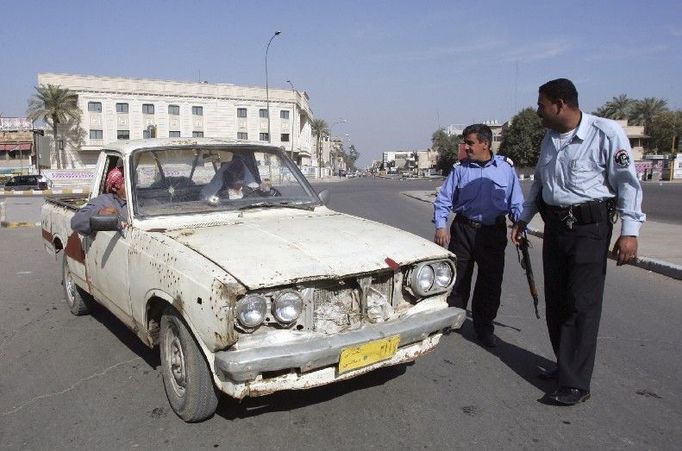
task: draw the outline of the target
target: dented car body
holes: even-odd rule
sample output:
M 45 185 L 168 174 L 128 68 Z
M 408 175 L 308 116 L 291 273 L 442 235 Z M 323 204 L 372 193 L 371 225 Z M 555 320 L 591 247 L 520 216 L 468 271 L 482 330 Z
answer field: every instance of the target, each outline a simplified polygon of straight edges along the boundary
M 462 326 L 464 311 L 448 307 L 446 300 L 455 278 L 455 257 L 445 249 L 399 229 L 329 210 L 292 161 L 278 148 L 261 144 L 209 139 L 151 139 L 111 145 L 100 154 L 91 196 L 101 194 L 106 171 L 117 165 L 123 168 L 128 196 L 128 222 L 109 229 L 102 227 L 90 236 L 82 236 L 70 229 L 70 218 L 87 199 L 51 196 L 42 208 L 42 233 L 49 253 L 62 253 L 65 296 L 73 313 L 82 315 L 93 300 L 108 308 L 150 347 L 159 346 L 165 389 L 174 411 L 186 421 L 198 421 L 214 414 L 219 391 L 236 398 L 262 395 L 281 390 L 308 388 L 347 379 L 381 367 L 410 361 L 434 348 L 445 330 Z

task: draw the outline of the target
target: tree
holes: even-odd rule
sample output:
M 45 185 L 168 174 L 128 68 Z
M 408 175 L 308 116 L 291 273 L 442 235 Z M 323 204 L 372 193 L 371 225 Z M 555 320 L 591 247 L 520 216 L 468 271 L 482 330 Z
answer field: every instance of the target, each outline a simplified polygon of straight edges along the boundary
M 312 133 L 316 136 L 317 150 L 317 159 L 318 165 L 320 169 L 320 177 L 321 175 L 322 159 L 322 155 L 321 146 L 322 136 L 329 136 L 329 129 L 328 125 L 325 120 L 321 119 L 314 119 L 311 124 Z
M 670 111 L 661 113 L 654 117 L 649 126 L 648 133 L 651 138 L 650 145 L 652 149 L 657 149 L 657 153 L 668 153 L 676 151 L 679 145 L 680 136 L 682 136 L 682 110 L 672 112 Z
M 641 100 L 635 101 L 629 119 L 631 125 L 643 125 L 648 134 L 648 129 L 651 123 L 656 116 L 662 113 L 669 111 L 667 107 L 667 103 L 664 99 L 652 97 L 648 97 Z
M 461 138 L 455 135 L 450 135 L 442 127 L 432 134 L 432 149 L 438 152 L 438 158 L 436 168 L 437 169 L 442 171 L 443 175 L 447 176 L 451 170 L 453 165 L 458 161 L 458 151 Z
M 499 151 L 499 154 L 507 156 L 513 160 L 518 167 L 534 167 L 537 162 L 540 150 L 540 145 L 545 132 L 542 126 L 539 118 L 533 108 L 529 107 L 519 112 L 512 119 L 508 128 L 504 131 Z
M 630 116 L 632 108 L 637 101 L 633 99 L 628 98 L 626 94 L 621 94 L 621 95 L 614 97 L 596 110 L 593 114 L 601 117 L 619 120 L 628 119 Z
M 27 112 L 27 116 L 32 122 L 41 119 L 47 123 L 52 129 L 53 139 L 57 161 L 58 169 L 63 169 L 63 164 L 62 153 L 59 149 L 57 137 L 59 124 L 63 124 L 71 120 L 77 125 L 80 121 L 80 110 L 77 103 L 78 96 L 67 88 L 49 84 L 40 86 L 35 88 L 37 92 L 29 101 Z
M 344 154 L 344 158 L 346 165 L 349 170 L 354 171 L 358 169 L 355 164 L 360 154 L 352 143 L 349 147 L 349 151 L 348 154 Z

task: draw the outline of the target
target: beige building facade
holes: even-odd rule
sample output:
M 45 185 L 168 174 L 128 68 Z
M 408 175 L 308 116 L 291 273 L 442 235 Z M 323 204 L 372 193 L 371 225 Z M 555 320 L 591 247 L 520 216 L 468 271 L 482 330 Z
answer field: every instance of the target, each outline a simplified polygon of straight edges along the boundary
M 267 93 L 265 87 L 250 87 L 221 83 L 191 82 L 66 74 L 42 73 L 38 75 L 38 85 L 52 84 L 67 88 L 76 93 L 82 114 L 79 126 L 60 134 L 58 145 L 63 146 L 67 168 L 94 166 L 98 153 L 105 144 L 113 141 L 157 137 L 212 137 L 261 142 L 268 142 L 268 114 L 270 118 L 270 143 L 283 148 L 303 169 L 315 165 L 311 128 L 312 114 L 307 93 L 290 89 L 270 88 Z

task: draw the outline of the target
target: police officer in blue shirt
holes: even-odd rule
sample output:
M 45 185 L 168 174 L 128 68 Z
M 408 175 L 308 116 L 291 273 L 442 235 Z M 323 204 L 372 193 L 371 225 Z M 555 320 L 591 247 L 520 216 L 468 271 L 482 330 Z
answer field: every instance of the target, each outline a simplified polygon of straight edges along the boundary
M 629 142 L 622 128 L 616 122 L 584 113 L 579 109 L 577 89 L 569 79 L 557 79 L 540 86 L 537 112 L 547 130 L 542 142 L 533 184 L 519 222 L 512 228 L 512 240 L 517 245 L 525 227 L 539 210 L 544 221 L 543 262 L 547 324 L 551 342 L 557 359 L 557 370 L 542 373 L 542 378 L 558 380 L 557 389 L 546 396 L 548 401 L 562 405 L 572 405 L 589 399 L 591 377 L 593 372 L 610 240 L 616 215 L 622 217 L 621 233 L 613 248 L 619 266 L 633 259 L 637 252 L 637 236 L 646 216 L 641 212 L 642 191 L 634 169 Z
M 493 138 L 491 129 L 483 124 L 475 124 L 464 128 L 463 135 L 467 158 L 455 164 L 449 175 L 438 192 L 434 203 L 435 243 L 447 248 L 457 256 L 457 278 L 449 300 L 449 305 L 465 309 L 470 295 L 474 264 L 478 264 L 478 272 L 472 300 L 472 314 L 474 326 L 478 339 L 486 347 L 496 346 L 493 323 L 499 307 L 504 267 L 505 248 L 507 244 L 506 215 L 514 222 L 520 217 L 524 198 L 512 161 L 506 157 L 493 155 L 491 148 Z M 456 215 L 449 230 L 447 226 L 448 216 L 451 211 Z

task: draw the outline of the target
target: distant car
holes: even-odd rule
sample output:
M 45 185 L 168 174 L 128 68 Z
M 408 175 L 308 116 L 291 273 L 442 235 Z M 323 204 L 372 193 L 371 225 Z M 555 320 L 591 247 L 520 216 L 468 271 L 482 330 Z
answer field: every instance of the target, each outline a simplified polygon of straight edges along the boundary
M 347 173 L 345 170 L 341 169 L 339 171 L 338 169 L 337 175 L 340 177 L 346 177 Z
M 48 182 L 38 175 L 18 175 L 10 178 L 5 184 L 4 189 L 9 191 L 32 190 L 44 190 L 48 189 Z

